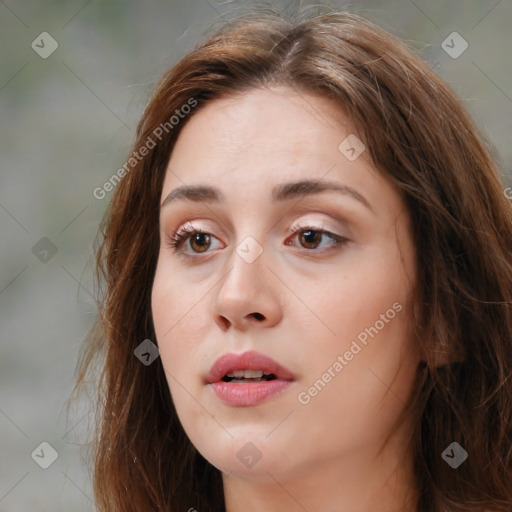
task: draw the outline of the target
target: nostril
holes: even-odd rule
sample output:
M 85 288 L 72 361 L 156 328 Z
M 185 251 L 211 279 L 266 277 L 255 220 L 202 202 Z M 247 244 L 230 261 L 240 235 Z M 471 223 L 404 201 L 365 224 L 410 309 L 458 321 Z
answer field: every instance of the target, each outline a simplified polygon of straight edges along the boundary
M 226 318 L 223 316 L 221 316 L 220 319 L 223 325 L 226 330 L 228 329 L 230 325 L 230 321 Z
M 264 319 L 264 315 L 260 314 L 262 313 L 253 313 L 253 316 L 258 320 L 262 320 Z

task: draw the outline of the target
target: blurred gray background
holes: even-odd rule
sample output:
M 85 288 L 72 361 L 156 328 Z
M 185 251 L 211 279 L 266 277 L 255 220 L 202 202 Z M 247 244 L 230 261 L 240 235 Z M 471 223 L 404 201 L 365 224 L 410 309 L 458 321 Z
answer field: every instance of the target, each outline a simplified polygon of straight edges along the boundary
M 150 1 L 82 0 L 63 1 L 7 0 L 0 2 L 0 227 L 1 231 L 0 276 L 0 511 L 94 511 L 89 473 L 83 458 L 90 433 L 85 404 L 76 403 L 68 417 L 64 406 L 73 385 L 79 345 L 96 317 L 91 275 L 94 236 L 112 193 L 100 200 L 93 197 L 93 190 L 100 186 L 127 160 L 136 126 L 155 79 L 202 39 L 213 23 L 232 16 L 239 6 L 261 3 L 205 0 Z M 512 124 L 512 2 L 508 0 L 413 0 L 363 1 L 330 3 L 364 16 L 409 42 L 441 77 L 457 92 L 501 157 L 504 186 L 511 183 L 512 146 L 509 142 Z M 295 9 L 299 1 L 273 1 L 279 9 Z

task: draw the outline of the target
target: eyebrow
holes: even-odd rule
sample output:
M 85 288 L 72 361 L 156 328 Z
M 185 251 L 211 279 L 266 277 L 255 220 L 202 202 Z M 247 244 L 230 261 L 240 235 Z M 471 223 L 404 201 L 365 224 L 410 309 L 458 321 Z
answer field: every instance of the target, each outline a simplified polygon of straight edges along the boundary
M 272 191 L 271 197 L 274 202 L 292 200 L 299 197 L 317 194 L 328 191 L 335 191 L 352 198 L 358 201 L 375 213 L 372 207 L 365 197 L 352 187 L 332 181 L 301 180 L 293 182 L 276 185 Z M 202 202 L 219 203 L 225 201 L 225 197 L 219 188 L 206 185 L 185 185 L 172 190 L 163 201 L 160 207 L 161 208 L 179 200 L 186 200 L 196 202 Z

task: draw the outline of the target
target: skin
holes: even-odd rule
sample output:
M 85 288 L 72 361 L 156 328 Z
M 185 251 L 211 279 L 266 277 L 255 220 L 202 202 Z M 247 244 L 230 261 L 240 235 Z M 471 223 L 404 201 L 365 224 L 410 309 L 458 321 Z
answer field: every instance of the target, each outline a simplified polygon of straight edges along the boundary
M 190 440 L 210 463 L 222 471 L 227 511 L 298 511 L 349 512 L 414 510 L 417 494 L 413 478 L 411 451 L 407 444 L 411 423 L 396 424 L 409 398 L 421 353 L 412 331 L 412 290 L 416 277 L 415 256 L 409 218 L 402 199 L 370 163 L 368 149 L 352 162 L 337 147 L 350 134 L 355 133 L 340 109 L 327 98 L 280 87 L 212 100 L 187 121 L 171 154 L 160 201 L 179 185 L 216 185 L 226 198 L 220 203 L 181 199 L 162 207 L 160 218 L 161 247 L 152 292 L 152 312 L 160 354 L 178 416 Z M 282 393 L 254 407 L 232 407 L 221 402 L 203 379 L 217 358 L 227 352 L 241 353 L 253 349 L 271 357 L 293 372 L 297 379 Z M 364 347 L 338 372 L 331 370 L 331 379 L 306 405 L 298 400 L 350 347 L 353 340 L 397 303 L 403 307 Z M 302 179 L 334 182 L 352 187 L 370 203 L 371 209 L 353 197 L 332 190 L 273 203 L 270 192 L 275 185 Z M 177 253 L 167 242 L 178 228 L 188 224 L 211 237 L 195 243 L 185 239 Z M 264 251 L 253 263 L 247 263 L 235 250 L 248 235 L 254 238 Z M 249 469 L 241 462 L 236 453 L 249 441 L 261 452 L 261 459 Z M 347 239 L 344 244 L 336 243 L 326 234 L 292 233 L 294 224 L 324 230 Z

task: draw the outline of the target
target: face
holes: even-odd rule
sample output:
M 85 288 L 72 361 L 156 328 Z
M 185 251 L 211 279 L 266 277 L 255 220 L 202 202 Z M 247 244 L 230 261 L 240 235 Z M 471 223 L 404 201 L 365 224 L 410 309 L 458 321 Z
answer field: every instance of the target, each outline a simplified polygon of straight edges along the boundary
M 161 244 L 152 294 L 152 313 L 161 358 L 178 416 L 189 438 L 205 458 L 220 470 L 247 478 L 263 479 L 269 469 L 274 477 L 291 478 L 334 464 L 362 464 L 373 461 L 390 436 L 403 435 L 394 426 L 411 392 L 419 358 L 418 347 L 412 332 L 412 289 L 415 278 L 415 259 L 408 216 L 401 198 L 369 162 L 368 148 L 363 149 L 343 114 L 329 99 L 276 87 L 212 101 L 186 122 L 170 158 L 161 197 L 160 230 Z

